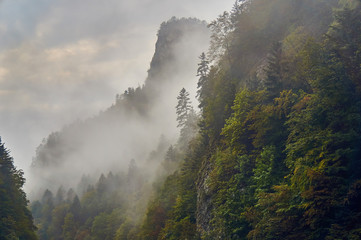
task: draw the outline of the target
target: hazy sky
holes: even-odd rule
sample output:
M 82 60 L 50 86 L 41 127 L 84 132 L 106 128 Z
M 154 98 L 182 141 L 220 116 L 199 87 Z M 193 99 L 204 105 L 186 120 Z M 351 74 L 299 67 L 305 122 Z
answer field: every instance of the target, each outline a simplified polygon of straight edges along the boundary
M 103 1 L 95 0 L 0 0 L 0 136 L 10 150 L 16 165 L 26 171 L 30 164 L 36 148 L 50 132 L 59 130 L 65 124 L 94 115 L 112 104 L 117 93 L 121 93 L 128 87 L 142 85 L 145 80 L 154 49 L 157 31 L 162 22 L 172 17 L 196 17 L 202 20 L 212 20 L 225 10 L 230 10 L 235 0 L 107 0 Z

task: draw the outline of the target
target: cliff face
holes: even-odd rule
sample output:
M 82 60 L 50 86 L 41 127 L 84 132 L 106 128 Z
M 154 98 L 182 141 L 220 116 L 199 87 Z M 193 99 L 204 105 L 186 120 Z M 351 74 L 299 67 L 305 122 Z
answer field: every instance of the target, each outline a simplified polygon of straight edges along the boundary
M 166 22 L 162 23 L 157 34 L 158 38 L 155 47 L 155 52 L 150 64 L 150 68 L 148 71 L 148 76 L 145 85 L 158 83 L 161 84 L 168 81 L 167 79 L 174 71 L 181 72 L 184 65 L 171 64 L 175 62 L 183 63 L 188 60 L 191 60 L 187 57 L 195 56 L 193 51 L 200 44 L 207 47 L 209 38 L 209 31 L 206 22 L 191 18 L 187 18 L 177 19 L 174 17 Z M 180 53 L 180 50 L 184 50 L 183 54 Z
M 162 23 L 157 35 L 158 39 L 155 46 L 155 53 L 151 61 L 144 87 L 146 94 L 152 99 L 166 99 L 171 100 L 171 96 L 177 96 L 181 88 L 185 88 L 192 93 L 195 93 L 196 85 L 197 81 L 195 76 L 197 69 L 198 57 L 200 53 L 208 50 L 210 32 L 205 22 L 197 19 L 187 18 L 178 19 L 174 18 L 166 22 Z
M 212 218 L 211 214 L 213 206 L 212 203 L 212 196 L 210 190 L 209 184 L 210 174 L 213 168 L 212 164 L 208 161 L 205 161 L 200 171 L 197 186 L 197 210 L 196 214 L 197 224 L 197 230 L 201 235 L 205 235 L 206 233 L 210 232 L 212 226 L 211 226 L 210 222 Z

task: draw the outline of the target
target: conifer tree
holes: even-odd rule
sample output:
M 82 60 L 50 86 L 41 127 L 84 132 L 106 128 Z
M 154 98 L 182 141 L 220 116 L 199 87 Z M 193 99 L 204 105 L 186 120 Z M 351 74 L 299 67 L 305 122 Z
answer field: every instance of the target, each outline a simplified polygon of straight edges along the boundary
M 189 96 L 189 94 L 184 87 L 182 89 L 177 97 L 178 103 L 176 107 L 176 111 L 178 124 L 177 127 L 183 127 L 185 124 L 186 123 L 189 112 L 191 109 L 191 102 Z
M 22 171 L 15 168 L 12 157 L 10 157 L 9 153 L 0 139 L 0 239 L 11 239 L 32 240 L 37 238 L 34 232 L 35 228 L 33 224 L 31 214 L 27 207 L 27 199 L 22 187 L 25 181 Z
M 235 27 L 231 14 L 226 11 L 222 13 L 224 14 L 219 15 L 217 19 L 211 22 L 208 26 L 212 32 L 210 44 L 211 45 L 209 51 L 211 60 L 217 60 L 224 55 L 226 56 L 230 64 L 231 62 L 230 56 L 229 54 L 231 49 L 232 37 L 231 33 L 234 31 Z
M 343 63 L 347 72 L 347 73 L 356 86 L 359 95 L 361 91 L 361 80 L 360 82 L 361 74 L 360 66 L 361 64 L 361 39 L 360 35 L 361 29 L 361 1 L 355 2 L 354 0 L 355 6 L 354 8 L 346 7 L 341 10 L 336 11 L 335 17 L 335 21 L 327 34 L 328 43 L 335 55 L 339 57 Z
M 205 53 L 204 52 L 199 56 L 200 62 L 201 63 L 198 63 L 197 75 L 195 75 L 199 77 L 197 88 L 198 87 L 197 95 L 199 98 L 200 94 L 200 90 L 199 88 L 203 87 L 206 84 L 207 76 L 209 72 L 209 62 L 206 57 Z
M 271 51 L 268 58 L 268 66 L 266 70 L 266 78 L 264 82 L 264 87 L 267 91 L 270 98 L 272 99 L 278 95 L 281 91 L 282 83 L 281 85 L 282 69 L 281 63 L 282 51 L 282 44 L 279 42 L 273 44 Z
M 199 78 L 197 85 L 198 90 L 197 91 L 197 97 L 199 101 L 200 102 L 199 107 L 202 108 L 204 104 L 204 99 L 208 89 L 209 88 L 208 83 L 209 66 L 209 62 L 204 52 L 200 55 L 199 60 L 200 58 L 200 63 L 198 63 L 197 75 Z

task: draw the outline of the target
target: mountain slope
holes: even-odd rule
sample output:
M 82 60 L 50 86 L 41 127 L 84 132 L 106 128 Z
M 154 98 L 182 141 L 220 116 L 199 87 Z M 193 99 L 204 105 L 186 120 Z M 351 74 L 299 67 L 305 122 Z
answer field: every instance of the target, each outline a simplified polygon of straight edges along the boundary
M 150 152 L 156 148 L 162 134 L 167 139 L 174 139 L 177 134 L 175 116 L 176 97 L 181 88 L 195 89 L 196 62 L 199 54 L 207 48 L 208 44 L 209 32 L 204 22 L 194 19 L 173 19 L 163 23 L 158 33 L 158 38 L 154 55 L 145 84 L 136 88 L 129 88 L 123 94 L 117 95 L 115 104 L 108 109 L 93 118 L 71 124 L 60 131 L 51 134 L 38 148 L 32 166 L 32 176 L 29 180 L 38 187 L 55 189 L 61 185 L 66 186 L 74 186 L 80 179 L 83 174 L 98 176 L 103 172 L 114 171 L 119 171 L 127 168 L 131 159 L 135 159 L 139 164 L 143 164 L 148 157 Z
M 212 31 L 210 48 L 207 58 L 203 53 L 198 64 L 198 98 L 201 111 L 200 116 L 191 111 L 187 93 L 183 88 L 178 97 L 179 102 L 186 101 L 183 111 L 189 109 L 178 141 L 162 141 L 150 155 L 139 153 L 145 149 L 144 132 L 160 129 L 172 131 L 163 120 L 168 112 L 164 112 L 161 104 L 174 84 L 178 84 L 182 78 L 172 60 L 176 53 L 185 58 L 178 64 L 187 65 L 188 55 L 177 51 L 163 51 L 162 46 L 174 46 L 174 40 L 182 35 L 177 32 L 159 32 L 159 43 L 144 87 L 127 90 L 108 111 L 96 118 L 102 126 L 100 134 L 110 135 L 115 128 L 110 123 L 119 121 L 122 117 L 136 121 L 133 129 L 127 126 L 137 138 L 132 138 L 121 128 L 130 143 L 122 152 L 134 146 L 141 159 L 149 159 L 139 164 L 138 158 L 130 161 L 126 172 L 99 176 L 99 180 L 90 184 L 85 175 L 82 182 L 89 185 L 79 199 L 71 189 L 67 194 L 60 187 L 55 197 L 50 191 L 45 191 L 42 199 L 33 205 L 33 211 L 40 222 L 42 239 L 47 239 L 47 235 L 75 239 L 253 239 L 361 239 L 360 201 L 361 177 L 361 36 L 361 2 L 357 0 L 239 0 L 231 12 L 225 12 L 208 26 Z M 163 171 L 152 171 L 151 166 L 159 165 Z M 95 138 L 91 154 L 99 147 Z M 55 156 L 62 156 L 63 152 L 54 151 Z M 85 139 L 95 137 L 91 132 Z M 108 131 L 104 130 L 108 125 L 113 127 Z M 149 177 L 149 173 L 155 173 L 155 178 Z M 144 127 L 139 133 L 137 127 Z M 158 80 L 166 78 L 170 82 Z
M 211 24 L 212 38 L 209 56 L 213 61 L 207 73 L 200 78 L 199 98 L 202 114 L 200 122 L 201 130 L 199 136 L 191 142 L 184 162 L 177 172 L 168 177 L 163 186 L 149 206 L 142 230 L 144 239 L 354 239 L 360 238 L 360 209 L 358 204 L 360 179 L 360 135 L 360 50 L 360 1 L 334 1 L 312 0 L 297 1 L 279 0 L 254 0 L 250 1 L 240 1 L 230 13 L 226 12 Z

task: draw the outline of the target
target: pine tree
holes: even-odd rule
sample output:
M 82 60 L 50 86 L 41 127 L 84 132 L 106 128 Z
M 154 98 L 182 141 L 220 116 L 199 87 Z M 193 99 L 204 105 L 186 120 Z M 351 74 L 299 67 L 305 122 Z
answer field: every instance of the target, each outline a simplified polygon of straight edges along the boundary
M 183 127 L 185 124 L 186 123 L 189 112 L 191 109 L 191 102 L 189 96 L 189 94 L 184 87 L 182 89 L 177 97 L 178 103 L 176 107 L 176 111 L 178 124 L 177 127 Z
M 177 155 L 178 155 L 177 149 L 171 145 L 168 149 L 165 155 L 164 161 L 162 163 L 163 168 L 164 168 L 167 173 L 171 173 L 175 170 L 177 165 L 178 165 L 178 161 L 179 159 Z
M 328 43 L 332 50 L 335 55 L 340 58 L 344 65 L 347 73 L 356 86 L 359 95 L 361 92 L 361 67 L 360 69 L 361 61 L 361 39 L 360 35 L 361 29 L 361 1 L 355 2 L 354 0 L 355 6 L 354 8 L 346 7 L 341 10 L 336 11 L 335 17 L 335 21 L 327 34 Z
M 266 78 L 264 82 L 264 87 L 266 90 L 270 98 L 272 99 L 278 95 L 281 91 L 282 83 L 281 84 L 282 70 L 281 62 L 282 52 L 282 44 L 279 42 L 273 44 L 271 52 L 269 55 L 268 60 L 268 66 L 266 70 Z
M 206 85 L 207 77 L 207 76 L 209 72 L 209 62 L 206 57 L 205 53 L 204 52 L 199 56 L 200 62 L 201 63 L 198 63 L 197 75 L 199 78 L 197 86 L 198 90 L 197 93 L 197 97 L 201 98 L 201 89 Z
M 179 149 L 185 153 L 189 143 L 196 135 L 199 131 L 198 122 L 199 119 L 197 114 L 193 108 L 190 109 L 183 127 L 180 131 L 180 136 L 178 140 L 178 145 Z
M 208 77 L 209 71 L 209 62 L 206 57 L 205 53 L 204 52 L 200 55 L 199 60 L 200 58 L 200 63 L 198 63 L 197 76 L 199 77 L 197 85 L 198 90 L 197 91 L 197 97 L 199 102 L 199 106 L 201 109 L 204 105 L 205 96 L 209 90 L 208 81 L 209 81 Z
M 217 19 L 211 22 L 208 26 L 212 32 L 209 51 L 211 60 L 218 60 L 225 55 L 230 64 L 232 63 L 230 56 L 231 45 L 232 41 L 232 33 L 235 28 L 234 22 L 232 21 L 233 16 L 229 12 L 225 11 L 223 14 L 219 15 Z
M 12 157 L 10 157 L 9 153 L 0 139 L 0 239 L 13 239 L 30 240 L 37 239 L 34 231 L 35 227 L 33 224 L 31 214 L 27 207 L 27 199 L 22 187 L 25 181 L 22 171 L 15 168 Z
M 74 219 L 74 217 L 72 213 L 68 213 L 65 217 L 64 219 L 63 232 L 62 234 L 64 238 L 64 240 L 69 240 L 74 239 L 74 238 L 76 234 L 76 223 Z

